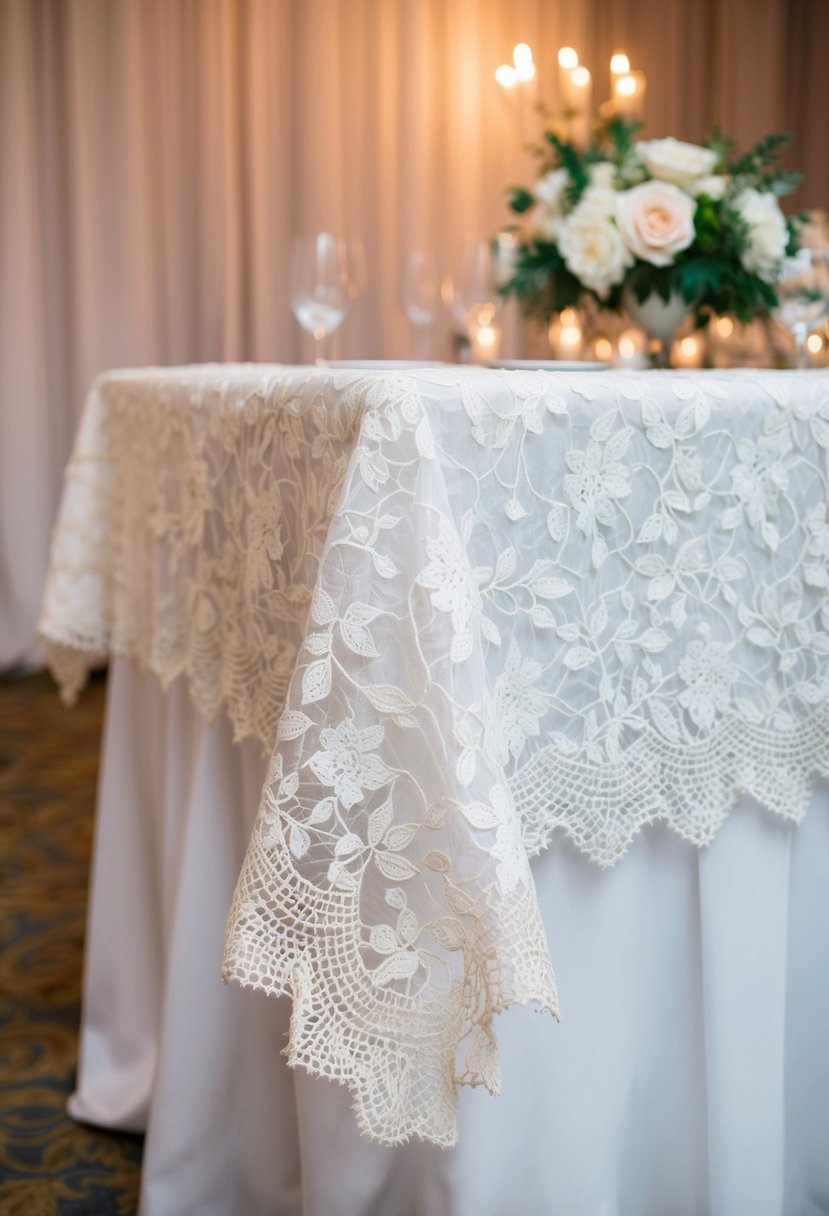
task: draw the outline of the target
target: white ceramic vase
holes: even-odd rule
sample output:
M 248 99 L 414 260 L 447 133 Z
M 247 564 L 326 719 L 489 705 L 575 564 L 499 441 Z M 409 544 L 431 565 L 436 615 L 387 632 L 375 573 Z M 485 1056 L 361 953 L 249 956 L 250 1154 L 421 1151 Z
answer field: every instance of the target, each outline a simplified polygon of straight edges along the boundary
M 660 345 L 660 351 L 655 360 L 656 366 L 668 366 L 672 341 L 678 328 L 689 314 L 689 307 L 677 292 L 673 292 L 667 302 L 655 293 L 651 293 L 644 301 L 640 302 L 631 288 L 626 287 L 623 294 L 623 303 L 626 313 L 635 324 L 641 327 L 650 339 L 657 339 Z

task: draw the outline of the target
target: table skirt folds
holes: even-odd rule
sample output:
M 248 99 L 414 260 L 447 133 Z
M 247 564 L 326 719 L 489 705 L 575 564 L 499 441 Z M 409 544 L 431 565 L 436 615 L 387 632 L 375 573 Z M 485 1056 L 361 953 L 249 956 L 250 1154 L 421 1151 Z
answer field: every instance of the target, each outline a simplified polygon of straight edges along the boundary
M 819 786 L 803 825 L 794 828 L 743 799 L 710 847 L 700 852 L 658 825 L 643 832 L 618 866 L 604 872 L 561 837 L 532 864 L 563 1008 L 560 1026 L 528 1009 L 513 1009 L 498 1020 L 504 1093 L 463 1092 L 458 1147 L 447 1152 L 418 1142 L 390 1150 L 359 1138 L 344 1089 L 287 1068 L 281 1056 L 290 1012 L 286 1002 L 219 983 L 225 919 L 251 830 L 266 765 L 257 744 L 234 745 L 226 717 L 209 726 L 195 713 L 180 680 L 165 695 L 159 683 L 116 658 L 111 667 L 91 888 L 78 1084 L 69 1106 L 72 1116 L 105 1127 L 146 1131 L 141 1216 L 542 1216 L 813 1216 L 829 1213 L 829 788 Z

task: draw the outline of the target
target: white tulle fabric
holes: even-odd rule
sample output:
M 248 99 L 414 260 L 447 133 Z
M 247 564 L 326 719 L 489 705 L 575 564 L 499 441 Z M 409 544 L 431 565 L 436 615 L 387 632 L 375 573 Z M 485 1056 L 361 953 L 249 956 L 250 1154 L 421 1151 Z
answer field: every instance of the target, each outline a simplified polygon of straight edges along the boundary
M 654 374 L 434 371 L 389 374 L 253 367 L 216 367 L 114 374 L 95 385 L 69 471 L 40 629 L 65 695 L 74 696 L 95 657 L 117 652 L 167 682 L 184 673 L 196 707 L 209 717 L 226 706 L 237 737 L 256 736 L 274 757 L 229 921 L 225 976 L 294 998 L 289 1059 L 350 1086 L 362 1131 L 389 1144 L 414 1136 L 453 1143 L 457 1083 L 499 1085 L 493 1015 L 510 1004 L 535 1001 L 555 1013 L 556 996 L 527 861 L 560 828 L 602 866 L 614 863 L 645 824 L 661 819 L 694 844 L 710 842 L 741 790 L 787 819 L 802 817 L 816 775 L 829 773 L 829 538 L 826 455 L 829 444 L 829 377 L 807 373 Z

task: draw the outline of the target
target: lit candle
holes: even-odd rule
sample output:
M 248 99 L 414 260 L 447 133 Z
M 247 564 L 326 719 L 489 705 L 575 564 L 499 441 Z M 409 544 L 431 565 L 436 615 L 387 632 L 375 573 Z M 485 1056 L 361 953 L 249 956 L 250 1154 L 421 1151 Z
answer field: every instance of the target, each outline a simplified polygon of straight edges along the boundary
M 552 351 L 556 358 L 573 360 L 577 360 L 581 358 L 583 347 L 583 333 L 578 315 L 574 309 L 566 308 L 550 324 L 548 331 L 548 338 Z
M 618 343 L 618 355 L 613 361 L 615 365 L 620 367 L 639 368 L 645 367 L 649 364 L 646 355 L 646 339 L 644 333 L 639 329 L 627 329 L 620 335 Z
M 558 106 L 564 116 L 574 109 L 574 87 L 571 80 L 571 73 L 579 64 L 578 54 L 572 47 L 561 47 L 558 52 L 557 58 L 558 66 Z
M 570 79 L 573 91 L 573 108 L 575 112 L 571 124 L 571 133 L 573 141 L 578 147 L 586 147 L 589 142 L 592 116 L 592 81 L 591 74 L 585 66 L 579 65 L 570 71 Z
M 623 117 L 630 121 L 641 121 L 644 116 L 644 105 L 646 86 L 646 80 L 644 72 L 638 71 L 631 71 L 616 78 L 614 84 L 614 111 L 618 116 Z
M 502 64 L 495 71 L 495 80 L 503 88 L 510 89 L 517 83 L 518 77 L 515 69 L 512 65 Z
M 528 44 L 524 43 L 519 43 L 514 47 L 513 54 L 514 68 L 516 76 L 519 81 L 527 82 L 531 80 L 535 77 L 536 71 L 533 60 L 532 51 Z
M 617 79 L 622 76 L 627 75 L 630 71 L 630 64 L 628 56 L 624 52 L 616 50 L 613 54 L 610 61 L 610 98 L 613 99 L 616 95 L 615 87 Z
M 601 362 L 609 362 L 613 354 L 613 345 L 609 338 L 603 335 L 599 335 L 594 341 L 592 345 L 592 353 L 595 360 Z
M 671 364 L 677 368 L 700 368 L 703 358 L 703 343 L 699 336 L 692 334 L 684 337 L 674 343 L 671 353 Z
M 473 323 L 469 326 L 468 333 L 470 344 L 472 361 L 477 364 L 485 363 L 498 358 L 500 348 L 501 332 L 500 327 L 494 320 L 490 320 L 482 324 Z

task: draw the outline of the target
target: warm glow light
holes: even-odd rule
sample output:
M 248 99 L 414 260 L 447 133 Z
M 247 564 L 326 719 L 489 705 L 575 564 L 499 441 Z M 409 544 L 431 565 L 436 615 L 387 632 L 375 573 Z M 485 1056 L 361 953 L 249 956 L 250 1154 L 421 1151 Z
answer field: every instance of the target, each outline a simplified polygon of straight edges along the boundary
M 610 62 L 610 71 L 615 75 L 624 75 L 630 72 L 630 62 L 628 56 L 622 52 L 615 52 L 612 56 Z
M 559 66 L 566 70 L 576 68 L 579 62 L 577 53 L 572 47 L 563 47 L 559 49 L 557 58 Z
M 636 343 L 629 337 L 621 337 L 618 346 L 620 355 L 624 358 L 632 358 L 636 353 Z
M 680 352 L 686 357 L 690 358 L 695 356 L 698 352 L 698 343 L 696 337 L 688 336 L 682 339 L 680 343 Z
M 582 65 L 574 67 L 570 74 L 570 78 L 573 84 L 579 88 L 587 86 L 590 83 L 591 75 L 588 69 Z
M 606 361 L 611 358 L 613 351 L 612 343 L 605 337 L 601 337 L 596 340 L 594 347 L 594 352 L 598 361 Z
M 816 333 L 811 333 L 808 338 L 806 344 L 808 351 L 813 354 L 819 354 L 823 348 L 823 340 L 820 334 Z
M 496 341 L 497 336 L 494 329 L 489 326 L 483 326 L 477 330 L 476 339 L 478 346 L 482 348 L 490 348 L 494 346 Z
M 578 326 L 563 326 L 559 335 L 559 341 L 562 347 L 576 348 L 580 345 L 582 338 L 581 331 Z
M 627 97 L 631 97 L 636 93 L 637 87 L 636 78 L 632 75 L 624 75 L 617 81 L 616 88 L 617 94 Z
M 727 316 L 722 316 L 716 319 L 715 325 L 716 331 L 719 336 L 726 338 L 732 334 L 734 326 L 731 318 Z
M 570 327 L 578 325 L 578 317 L 574 308 L 564 308 L 560 314 L 560 321 L 562 326 L 566 327 Z
M 503 88 L 510 88 L 514 86 L 518 79 L 518 75 L 514 67 L 506 64 L 502 64 L 495 70 L 495 79 Z
M 519 80 L 523 82 L 531 80 L 535 77 L 536 69 L 533 62 L 529 62 L 529 63 L 519 68 L 516 68 L 516 74 Z
M 520 71 L 521 68 L 531 65 L 533 61 L 533 57 L 531 49 L 528 44 L 522 42 L 515 46 L 513 52 L 513 58 L 516 69 Z

